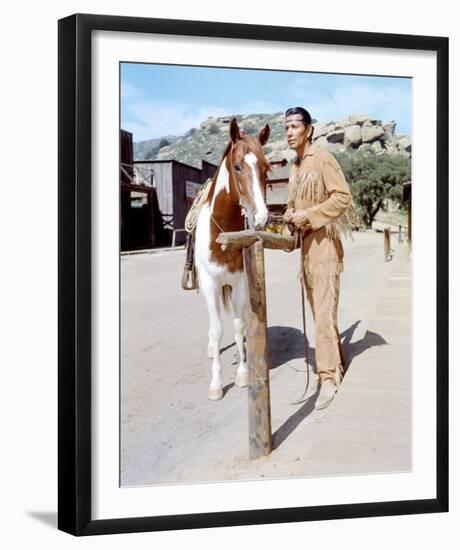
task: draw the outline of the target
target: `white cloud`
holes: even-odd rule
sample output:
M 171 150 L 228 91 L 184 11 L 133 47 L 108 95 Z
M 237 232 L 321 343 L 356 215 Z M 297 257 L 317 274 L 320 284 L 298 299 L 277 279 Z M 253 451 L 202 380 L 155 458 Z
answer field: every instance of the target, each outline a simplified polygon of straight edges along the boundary
M 378 117 L 384 122 L 395 120 L 398 124 L 396 131 L 402 126 L 410 132 L 411 112 L 410 92 L 402 91 L 399 87 L 383 81 L 378 85 L 367 84 L 362 82 L 358 83 L 346 82 L 332 87 L 326 91 L 317 89 L 306 79 L 298 79 L 289 90 L 290 95 L 301 105 L 305 106 L 314 118 L 320 121 L 332 120 L 353 114 L 362 113 Z
M 121 99 L 125 101 L 131 101 L 143 97 L 144 93 L 143 89 L 138 88 L 126 81 L 121 81 Z
M 209 117 L 230 116 L 234 114 L 257 113 L 271 113 L 279 110 L 274 105 L 261 101 L 250 102 L 232 111 L 216 105 L 196 107 L 188 104 L 180 103 L 174 103 L 159 99 L 147 100 L 143 97 L 132 95 L 138 92 L 131 85 L 126 90 L 126 96 L 121 95 L 126 102 L 122 125 L 123 129 L 133 133 L 134 142 L 170 135 L 182 135 L 193 127 L 199 127 L 200 123 Z
M 126 108 L 126 115 L 122 121 L 122 125 L 123 129 L 133 132 L 135 141 L 139 141 L 147 139 L 156 138 L 167 135 L 181 135 L 193 127 L 198 127 L 202 121 L 211 116 L 224 116 L 229 114 L 225 109 L 215 106 L 204 106 L 197 108 L 187 104 L 173 103 L 162 100 L 150 100 L 141 99 L 128 102 Z

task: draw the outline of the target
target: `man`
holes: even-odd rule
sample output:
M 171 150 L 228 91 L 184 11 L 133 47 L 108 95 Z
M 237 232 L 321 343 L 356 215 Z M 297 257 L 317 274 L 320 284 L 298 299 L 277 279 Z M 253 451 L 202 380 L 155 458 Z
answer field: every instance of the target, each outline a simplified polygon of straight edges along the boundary
M 337 314 L 339 295 L 339 275 L 343 269 L 343 251 L 341 235 L 351 230 L 355 214 L 349 188 L 341 169 L 333 155 L 312 142 L 313 130 L 311 115 L 302 107 L 295 107 L 287 110 L 285 114 L 285 132 L 289 147 L 297 152 L 297 159 L 291 168 L 287 209 L 284 215 L 284 221 L 299 230 L 303 237 L 303 278 L 309 303 L 315 320 L 316 351 L 316 363 L 320 386 L 320 391 L 315 405 L 315 409 L 323 409 L 332 402 L 343 377 L 344 356 L 337 323 Z

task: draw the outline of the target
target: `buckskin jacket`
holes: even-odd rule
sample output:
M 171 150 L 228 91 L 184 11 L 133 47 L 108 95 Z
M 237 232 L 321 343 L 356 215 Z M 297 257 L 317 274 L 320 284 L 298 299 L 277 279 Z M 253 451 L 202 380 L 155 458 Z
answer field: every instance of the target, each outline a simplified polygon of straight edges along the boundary
M 302 159 L 297 159 L 291 169 L 289 180 L 288 208 L 301 209 L 306 209 L 308 218 L 308 224 L 303 232 L 304 238 L 304 265 L 306 281 L 309 287 L 313 287 L 318 277 L 323 278 L 343 272 L 343 250 L 341 236 L 351 233 L 353 226 L 360 224 L 359 219 L 353 205 L 350 190 L 343 173 L 335 157 L 330 153 L 316 144 L 312 144 L 304 154 Z

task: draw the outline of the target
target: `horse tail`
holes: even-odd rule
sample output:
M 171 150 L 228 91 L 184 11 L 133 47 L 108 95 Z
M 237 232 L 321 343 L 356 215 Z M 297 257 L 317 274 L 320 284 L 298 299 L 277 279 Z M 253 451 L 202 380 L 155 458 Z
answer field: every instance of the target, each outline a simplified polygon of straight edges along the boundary
M 231 302 L 232 288 L 229 284 L 222 286 L 221 291 L 221 295 L 224 308 L 227 312 L 230 310 Z

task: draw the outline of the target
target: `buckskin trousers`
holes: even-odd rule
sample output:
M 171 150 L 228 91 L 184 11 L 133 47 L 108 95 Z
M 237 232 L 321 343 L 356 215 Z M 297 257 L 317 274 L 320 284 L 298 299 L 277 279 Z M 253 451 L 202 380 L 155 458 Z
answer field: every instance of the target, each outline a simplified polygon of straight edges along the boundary
M 318 277 L 312 282 L 306 282 L 306 293 L 312 311 L 315 324 L 315 353 L 317 372 L 321 383 L 327 379 L 331 379 L 339 387 L 343 376 L 345 362 L 343 349 L 338 328 L 337 316 L 340 284 L 340 273 L 330 273 L 323 277 Z

